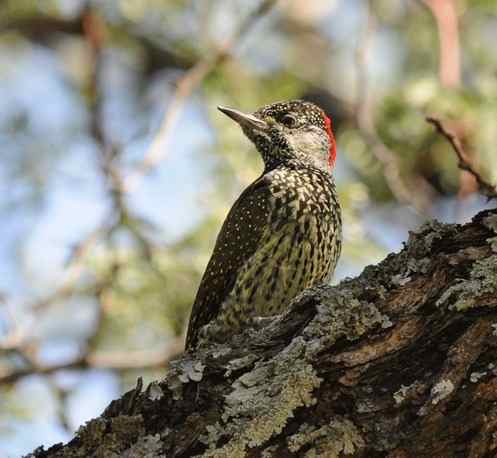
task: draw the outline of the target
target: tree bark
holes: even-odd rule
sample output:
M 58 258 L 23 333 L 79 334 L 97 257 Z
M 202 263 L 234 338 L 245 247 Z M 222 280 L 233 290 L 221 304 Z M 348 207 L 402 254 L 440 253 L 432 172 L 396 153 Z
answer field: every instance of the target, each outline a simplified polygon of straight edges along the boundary
M 335 287 L 323 286 L 307 290 L 294 301 L 286 314 L 276 317 L 260 330 L 249 330 L 225 343 L 202 348 L 192 354 L 184 354 L 171 363 L 166 377 L 142 390 L 140 380 L 136 388 L 110 404 L 102 415 L 83 426 L 69 444 L 33 451 L 31 457 L 274 457 L 457 457 L 497 457 L 497 213 L 497 209 L 480 213 L 467 225 L 448 225 L 432 222 L 411 235 L 400 253 L 389 255 L 380 265 L 367 267 L 359 277 L 345 280 Z

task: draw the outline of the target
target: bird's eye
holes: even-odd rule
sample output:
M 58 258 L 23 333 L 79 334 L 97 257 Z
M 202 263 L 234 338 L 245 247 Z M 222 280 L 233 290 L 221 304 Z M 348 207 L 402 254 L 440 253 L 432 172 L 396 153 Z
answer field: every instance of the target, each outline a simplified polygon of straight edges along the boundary
M 296 118 L 294 116 L 287 114 L 281 119 L 281 123 L 287 127 L 291 128 L 295 126 L 297 122 Z

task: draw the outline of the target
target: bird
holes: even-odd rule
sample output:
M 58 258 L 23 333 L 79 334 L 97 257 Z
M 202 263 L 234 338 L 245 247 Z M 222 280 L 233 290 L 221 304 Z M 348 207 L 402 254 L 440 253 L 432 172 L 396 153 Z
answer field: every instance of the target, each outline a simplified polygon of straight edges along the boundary
M 302 100 L 289 100 L 264 106 L 251 114 L 219 105 L 219 110 L 236 122 L 261 155 L 264 165 L 263 173 L 241 193 L 229 212 L 218 235 L 213 252 L 200 283 L 192 308 L 185 343 L 186 351 L 194 350 L 205 342 L 222 342 L 260 320 L 283 313 L 295 297 L 304 290 L 315 285 L 325 283 L 331 279 L 341 252 L 342 238 L 342 226 L 341 211 L 333 175 L 337 150 L 330 117 L 315 104 Z

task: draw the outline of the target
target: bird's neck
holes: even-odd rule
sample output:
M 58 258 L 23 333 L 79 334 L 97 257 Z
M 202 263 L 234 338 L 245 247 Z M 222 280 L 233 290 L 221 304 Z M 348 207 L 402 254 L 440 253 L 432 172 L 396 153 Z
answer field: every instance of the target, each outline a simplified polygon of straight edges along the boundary
M 323 168 L 321 165 L 317 165 L 311 162 L 302 160 L 298 158 L 289 158 L 291 159 L 277 160 L 265 162 L 265 166 L 263 175 L 275 170 L 283 170 L 292 174 L 294 173 L 301 174 L 318 175 L 328 180 L 332 178 L 331 170 L 327 167 Z
M 331 176 L 331 169 L 327 162 L 316 160 L 309 160 L 308 156 L 301 157 L 293 155 L 288 156 L 280 155 L 272 155 L 268 157 L 263 157 L 265 169 L 265 173 L 278 168 L 287 169 L 293 171 L 306 171 L 310 173 L 319 173 L 327 176 Z
M 329 155 L 328 151 L 329 147 L 328 143 L 320 137 L 301 135 L 292 139 L 292 137 L 281 139 L 280 144 L 270 148 L 264 148 L 259 150 L 263 159 L 266 169 L 271 170 L 280 166 L 285 166 L 291 168 L 307 168 L 312 170 L 317 169 L 327 173 L 331 172 L 330 164 L 328 159 Z M 317 139 L 320 141 L 310 141 Z

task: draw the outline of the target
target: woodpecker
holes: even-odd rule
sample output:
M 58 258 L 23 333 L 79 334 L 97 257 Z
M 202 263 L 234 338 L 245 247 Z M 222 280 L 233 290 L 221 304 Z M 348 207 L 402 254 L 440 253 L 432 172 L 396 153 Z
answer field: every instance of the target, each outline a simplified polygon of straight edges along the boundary
M 341 211 L 332 174 L 336 158 L 336 145 L 330 118 L 317 106 L 307 101 L 293 100 L 267 105 L 250 114 L 222 106 L 217 108 L 239 124 L 245 134 L 262 156 L 264 167 L 262 175 L 243 191 L 232 207 L 217 238 L 214 250 L 202 279 L 192 308 L 186 340 L 186 350 L 192 350 L 205 341 L 222 341 L 260 319 L 282 313 L 296 295 L 311 286 L 329 281 L 335 269 L 341 250 Z

